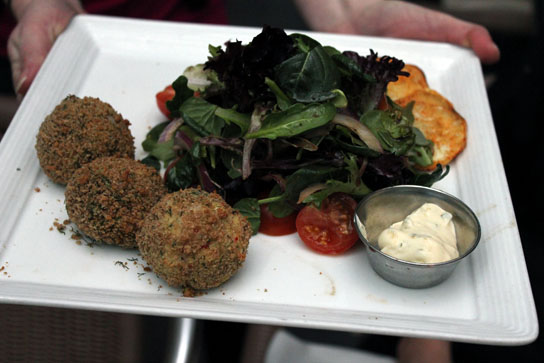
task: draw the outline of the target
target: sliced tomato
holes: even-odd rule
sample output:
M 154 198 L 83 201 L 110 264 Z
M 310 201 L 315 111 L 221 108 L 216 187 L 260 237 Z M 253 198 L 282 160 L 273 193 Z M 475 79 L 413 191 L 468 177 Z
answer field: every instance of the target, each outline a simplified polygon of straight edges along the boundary
M 175 91 L 172 86 L 173 85 L 169 85 L 162 91 L 157 93 L 156 96 L 156 100 L 158 107 L 163 114 L 167 117 L 170 118 L 170 112 L 166 106 L 166 102 L 172 99 L 173 99 L 174 95 L 175 95 Z
M 296 218 L 297 214 L 296 212 L 286 217 L 280 218 L 275 217 L 269 210 L 267 205 L 260 205 L 261 215 L 261 221 L 259 229 L 259 232 L 265 234 L 273 236 L 279 236 L 291 234 L 296 232 Z
M 307 246 L 316 251 L 325 254 L 339 254 L 344 252 L 353 246 L 358 239 L 357 233 L 353 225 L 353 220 L 356 204 L 355 200 L 346 194 L 336 193 L 323 200 L 320 210 L 312 205 L 305 206 L 298 214 L 296 220 L 296 228 L 299 235 L 302 240 Z

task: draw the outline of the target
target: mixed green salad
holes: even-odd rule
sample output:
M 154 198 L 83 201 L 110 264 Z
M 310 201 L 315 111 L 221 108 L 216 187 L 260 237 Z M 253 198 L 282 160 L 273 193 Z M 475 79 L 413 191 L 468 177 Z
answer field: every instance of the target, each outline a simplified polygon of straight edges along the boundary
M 172 119 L 156 126 L 147 135 L 142 147 L 150 154 L 142 161 L 159 169 L 164 168 L 165 183 L 170 191 L 195 186 L 219 193 L 229 203 L 246 215 L 257 232 L 260 219 L 260 204 L 267 204 L 270 212 L 277 218 L 286 217 L 310 203 L 319 208 L 325 199 L 335 193 L 344 193 L 357 200 L 374 190 L 398 184 L 415 184 L 429 186 L 446 175 L 448 170 L 439 165 L 432 171 L 423 171 L 424 167 L 432 165 L 432 144 L 413 124 L 412 103 L 403 109 L 385 96 L 387 84 L 405 74 L 403 61 L 387 56 L 380 56 L 371 50 L 369 55 L 362 56 L 352 51 L 340 51 L 330 46 L 325 46 L 308 36 L 296 33 L 288 35 L 281 29 L 266 26 L 251 42 L 229 41 L 223 47 L 210 44 L 207 62 L 189 67 L 172 85 L 176 95 L 166 103 Z

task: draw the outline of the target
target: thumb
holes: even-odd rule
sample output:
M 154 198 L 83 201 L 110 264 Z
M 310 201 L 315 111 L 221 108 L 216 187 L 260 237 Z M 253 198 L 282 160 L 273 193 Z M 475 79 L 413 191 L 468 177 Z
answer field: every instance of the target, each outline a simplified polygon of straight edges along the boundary
M 458 19 L 449 15 L 433 11 L 429 11 L 424 17 L 426 26 L 427 36 L 428 40 L 445 41 L 465 47 L 471 48 L 478 57 L 484 63 L 494 63 L 498 61 L 500 57 L 500 52 L 487 29 L 480 25 Z
M 40 67 L 58 35 L 65 29 L 74 15 L 83 12 L 81 8 L 70 2 L 53 2 L 37 1 L 31 3 L 22 11 L 17 25 L 8 40 L 7 48 L 12 68 L 12 72 L 13 82 L 16 93 L 20 96 L 24 95 L 28 90 Z
M 8 40 L 8 54 L 11 62 L 13 82 L 15 91 L 18 95 L 25 95 L 52 45 L 52 42 L 47 34 L 43 31 L 34 31 L 32 25 L 26 28 L 16 28 Z
M 475 26 L 467 32 L 463 46 L 471 47 L 484 64 L 485 63 L 489 64 L 496 63 L 500 58 L 500 51 L 496 44 L 493 42 L 489 33 L 486 29 L 480 26 Z

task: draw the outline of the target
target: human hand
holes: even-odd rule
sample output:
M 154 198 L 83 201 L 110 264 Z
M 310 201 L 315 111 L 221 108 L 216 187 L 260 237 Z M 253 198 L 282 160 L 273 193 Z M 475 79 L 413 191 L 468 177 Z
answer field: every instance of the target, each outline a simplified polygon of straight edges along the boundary
M 8 53 L 11 63 L 13 83 L 18 97 L 22 97 L 26 93 L 58 35 L 66 28 L 73 16 L 84 11 L 79 0 L 12 0 L 12 10 L 18 22 L 8 40 Z
M 304 17 L 312 29 L 320 31 L 414 39 L 446 42 L 471 48 L 483 63 L 496 63 L 500 57 L 500 52 L 486 28 L 479 25 L 461 20 L 443 13 L 401 1 L 365 0 L 337 0 L 331 1 L 309 0 L 296 0 L 297 4 Z
M 400 339 L 397 348 L 397 358 L 399 363 L 451 363 L 452 359 L 451 344 L 446 341 L 432 339 L 412 338 L 405 337 Z

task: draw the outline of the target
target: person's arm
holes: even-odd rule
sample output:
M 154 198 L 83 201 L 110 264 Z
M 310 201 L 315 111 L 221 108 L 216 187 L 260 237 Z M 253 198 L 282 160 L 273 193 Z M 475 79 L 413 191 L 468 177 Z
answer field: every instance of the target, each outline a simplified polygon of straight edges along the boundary
M 11 62 L 13 82 L 16 93 L 21 96 L 26 93 L 51 47 L 58 36 L 68 25 L 73 16 L 84 11 L 79 0 L 10 0 L 11 9 L 17 21 L 17 25 L 8 40 L 8 54 Z
M 458 45 L 471 48 L 484 63 L 496 63 L 499 59 L 500 53 L 486 28 L 479 25 L 461 20 L 446 14 L 403 1 L 375 0 L 294 0 L 310 28 L 319 31 L 414 39 L 447 42 Z

